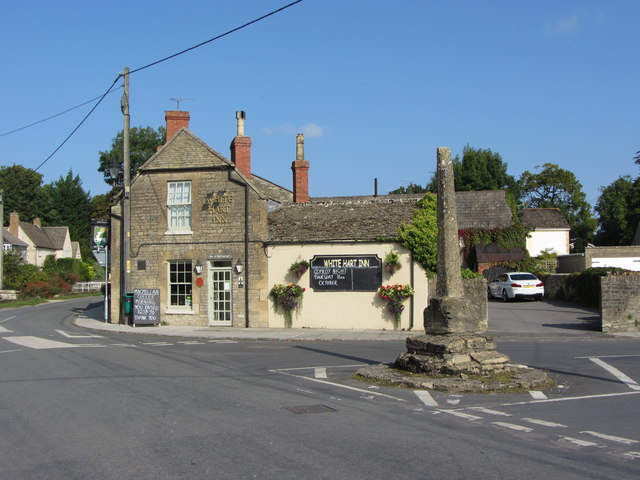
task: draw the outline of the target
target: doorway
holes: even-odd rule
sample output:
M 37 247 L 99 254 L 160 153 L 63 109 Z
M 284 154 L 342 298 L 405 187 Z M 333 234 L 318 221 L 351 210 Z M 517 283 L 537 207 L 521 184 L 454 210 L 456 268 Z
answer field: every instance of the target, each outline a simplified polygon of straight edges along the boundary
M 232 273 L 231 262 L 213 262 L 209 275 L 209 326 L 231 326 L 233 313 L 232 304 Z

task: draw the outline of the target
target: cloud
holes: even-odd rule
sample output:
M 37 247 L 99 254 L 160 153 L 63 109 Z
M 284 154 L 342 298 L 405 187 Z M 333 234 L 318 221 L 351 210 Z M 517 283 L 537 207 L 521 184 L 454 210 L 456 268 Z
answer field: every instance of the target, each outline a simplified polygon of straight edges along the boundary
M 547 31 L 551 33 L 558 34 L 571 34 L 576 33 L 580 30 L 581 22 L 581 18 L 579 14 L 574 14 L 569 17 L 553 21 L 547 22 L 546 27 Z
M 315 123 L 309 123 L 299 127 L 295 127 L 289 124 L 285 124 L 274 127 L 262 127 L 261 132 L 268 135 L 294 135 L 298 133 L 303 133 L 308 138 L 319 138 L 323 136 L 324 130 L 321 126 Z

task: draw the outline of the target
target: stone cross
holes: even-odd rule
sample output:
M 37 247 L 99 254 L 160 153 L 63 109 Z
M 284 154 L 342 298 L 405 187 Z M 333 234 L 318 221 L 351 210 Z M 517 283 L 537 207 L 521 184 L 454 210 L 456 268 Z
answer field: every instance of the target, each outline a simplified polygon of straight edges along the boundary
M 460 270 L 461 266 L 459 245 L 456 200 L 453 168 L 450 149 L 445 147 L 437 147 L 437 196 L 438 248 L 437 275 L 437 288 L 436 293 L 438 297 L 463 297 L 464 291 Z

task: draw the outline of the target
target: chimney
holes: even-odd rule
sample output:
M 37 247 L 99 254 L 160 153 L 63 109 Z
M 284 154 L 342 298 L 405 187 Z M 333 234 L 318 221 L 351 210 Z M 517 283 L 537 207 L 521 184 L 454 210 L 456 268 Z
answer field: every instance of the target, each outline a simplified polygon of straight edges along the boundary
M 248 180 L 251 180 L 251 138 L 244 135 L 244 122 L 246 117 L 244 111 L 236 111 L 237 127 L 237 132 L 236 136 L 232 141 L 230 146 L 231 154 L 231 160 L 235 165 L 237 170 L 241 171 Z
M 13 235 L 17 237 L 18 237 L 19 231 L 19 214 L 16 212 L 12 212 L 10 213 L 9 224 L 9 232 Z
M 304 134 L 297 134 L 296 141 L 296 160 L 292 163 L 293 179 L 293 199 L 295 203 L 309 202 L 308 187 L 308 178 L 309 162 L 304 159 Z
M 32 222 L 34 226 L 41 227 L 41 222 L 40 218 L 34 218 Z
M 181 128 L 189 128 L 190 113 L 186 111 L 165 111 L 166 129 L 166 139 L 167 143 Z

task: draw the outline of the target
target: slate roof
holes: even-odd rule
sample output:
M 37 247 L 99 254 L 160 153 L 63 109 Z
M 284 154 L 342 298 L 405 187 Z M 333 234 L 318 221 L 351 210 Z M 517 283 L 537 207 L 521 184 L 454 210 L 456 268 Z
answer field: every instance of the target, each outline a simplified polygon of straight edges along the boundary
M 559 208 L 525 208 L 522 212 L 522 220 L 523 224 L 540 229 L 570 229 L 570 225 L 562 213 Z
M 42 227 L 42 229 L 49 238 L 55 249 L 60 250 L 64 249 L 64 242 L 67 236 L 68 231 L 68 227 Z
M 493 263 L 500 262 L 519 261 L 524 258 L 524 252 L 519 246 L 509 250 L 492 243 L 487 245 L 475 245 L 476 261 L 479 263 Z
M 402 194 L 375 196 L 314 198 L 309 203 L 296 203 L 286 204 L 268 213 L 269 241 L 276 243 L 281 242 L 287 243 L 333 241 L 375 241 L 381 238 L 396 238 L 397 228 L 403 223 L 408 223 L 417 208 L 415 203 L 423 196 L 419 194 Z M 459 229 L 482 228 L 503 228 L 511 225 L 512 221 L 511 211 L 506 203 L 504 191 L 482 191 L 478 192 L 456 192 Z
M 25 247 L 25 248 L 29 246 L 28 244 L 17 237 L 10 233 L 8 228 L 4 228 L 3 231 L 3 243 L 6 244 L 15 245 L 21 247 Z
M 43 229 L 34 224 L 23 222 L 19 222 L 20 227 L 31 241 L 37 248 L 43 248 L 48 249 L 55 250 L 57 249 L 56 245 Z

